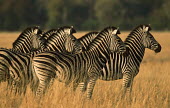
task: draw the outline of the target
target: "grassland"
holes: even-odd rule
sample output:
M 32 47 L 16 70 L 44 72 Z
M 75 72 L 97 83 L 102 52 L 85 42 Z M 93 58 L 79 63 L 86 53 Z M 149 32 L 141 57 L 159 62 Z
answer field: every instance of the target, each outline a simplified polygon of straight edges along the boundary
M 66 88 L 63 83 L 56 81 L 52 87 L 44 97 L 40 103 L 37 103 L 32 93 L 29 88 L 25 96 L 26 97 L 10 95 L 6 96 L 6 83 L 0 83 L 0 108 L 19 108 L 17 107 L 24 108 L 64 108 L 170 108 L 170 32 L 152 32 L 152 33 L 158 42 L 162 45 L 162 49 L 161 53 L 157 54 L 147 49 L 144 59 L 141 65 L 139 74 L 135 77 L 132 94 L 132 99 L 130 100 L 126 98 L 121 100 L 118 95 L 121 88 L 122 80 L 112 81 L 107 82 L 105 81 L 98 80 L 94 90 L 93 98 L 89 101 L 86 100 L 85 95 L 81 94 L 79 91 L 73 92 L 71 87 Z M 17 37 L 20 33 L 8 33 L 2 32 L 4 33 L 0 33 L 0 47 L 11 48 L 13 42 Z M 129 32 L 123 32 L 120 36 L 124 41 Z M 75 34 L 78 38 L 79 37 L 86 33 L 82 32 Z

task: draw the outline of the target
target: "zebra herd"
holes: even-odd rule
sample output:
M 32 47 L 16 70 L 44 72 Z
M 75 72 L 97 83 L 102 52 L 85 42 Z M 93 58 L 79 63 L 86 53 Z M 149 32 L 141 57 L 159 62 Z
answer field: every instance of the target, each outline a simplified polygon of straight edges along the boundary
M 28 85 L 30 85 L 32 92 L 34 92 L 37 97 L 41 97 L 55 80 L 65 83 L 66 85 L 73 84 L 73 90 L 75 90 L 78 86 L 82 92 L 87 92 L 87 99 L 91 99 L 93 91 L 95 84 L 98 79 L 108 81 L 123 79 L 123 86 L 121 91 L 123 91 L 123 95 L 125 95 L 126 91 L 131 91 L 134 77 L 138 74 L 141 63 L 145 52 L 145 48 L 149 48 L 157 53 L 161 51 L 161 46 L 155 39 L 150 32 L 151 28 L 150 25 L 140 25 L 133 29 L 127 37 L 124 42 L 121 39 L 118 35 L 120 34 L 119 28 L 111 26 L 105 28 L 99 32 L 90 32 L 78 39 L 73 35 L 77 31 L 71 26 L 66 26 L 44 32 L 37 26 L 28 28 L 24 30 L 13 44 L 13 48 L 11 49 L 0 48 L 0 82 L 7 82 L 9 89 L 16 94 L 25 94 Z

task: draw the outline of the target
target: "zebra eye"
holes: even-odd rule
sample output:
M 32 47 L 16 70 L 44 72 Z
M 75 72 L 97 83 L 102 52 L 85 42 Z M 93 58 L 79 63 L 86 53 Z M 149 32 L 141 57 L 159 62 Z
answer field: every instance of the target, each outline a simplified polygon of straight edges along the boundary
M 120 39 L 117 39 L 118 42 L 121 42 Z

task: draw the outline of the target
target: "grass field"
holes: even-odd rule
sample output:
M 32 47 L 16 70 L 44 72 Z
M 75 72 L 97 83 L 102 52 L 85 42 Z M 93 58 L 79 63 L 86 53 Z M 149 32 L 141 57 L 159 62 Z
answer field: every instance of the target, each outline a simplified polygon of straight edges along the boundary
M 39 104 L 36 101 L 32 92 L 28 89 L 25 97 L 11 95 L 6 97 L 6 83 L 0 83 L 0 108 L 57 108 L 170 108 L 170 32 L 156 32 L 150 31 L 156 39 L 162 46 L 162 51 L 156 55 L 154 52 L 147 49 L 143 61 L 141 65 L 139 74 L 136 76 L 133 84 L 132 99 L 130 100 L 126 98 L 125 99 L 121 99 L 118 97 L 119 91 L 121 88 L 122 80 L 112 81 L 107 82 L 105 81 L 98 80 L 94 90 L 93 97 L 90 101 L 86 101 L 85 95 L 81 94 L 79 91 L 73 92 L 71 87 L 66 88 L 63 83 L 56 81 L 52 87 L 45 96 Z M 20 33 L 8 33 L 2 32 L 4 33 L 0 33 L 0 47 L 11 48 L 13 42 L 17 37 Z M 120 36 L 124 41 L 129 32 L 123 32 Z M 74 34 L 78 37 L 80 37 L 86 33 L 84 32 Z

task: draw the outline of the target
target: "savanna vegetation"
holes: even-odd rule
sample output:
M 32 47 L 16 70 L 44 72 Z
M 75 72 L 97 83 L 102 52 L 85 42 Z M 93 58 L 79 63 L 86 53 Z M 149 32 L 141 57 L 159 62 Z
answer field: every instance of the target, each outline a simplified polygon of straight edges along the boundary
M 135 78 L 133 86 L 132 96 L 131 100 L 126 97 L 122 100 L 118 95 L 120 92 L 122 80 L 112 81 L 108 81 L 110 82 L 98 80 L 94 90 L 93 97 L 90 101 L 86 100 L 85 95 L 81 94 L 78 89 L 74 93 L 71 86 L 66 88 L 64 84 L 57 81 L 55 81 L 54 85 L 50 88 L 40 103 L 37 103 L 35 98 L 30 89 L 27 90 L 25 97 L 21 96 L 10 95 L 6 95 L 7 92 L 6 87 L 6 83 L 0 83 L 0 107 L 3 108 L 60 108 L 169 108 L 170 106 L 170 71 L 169 73 L 170 67 L 170 55 L 169 57 L 170 51 L 169 49 L 170 45 L 170 32 L 156 32 L 150 31 L 156 39 L 162 46 L 162 51 L 156 55 L 153 51 L 147 50 L 143 61 L 141 65 L 139 74 Z M 18 36 L 20 32 L 7 33 L 9 32 L 0 33 L 0 40 L 1 38 L 0 45 L 2 47 L 11 48 L 12 43 Z M 119 36 L 123 39 L 125 39 L 129 32 L 123 32 Z M 86 33 L 84 32 L 74 34 L 78 37 L 80 37 Z

